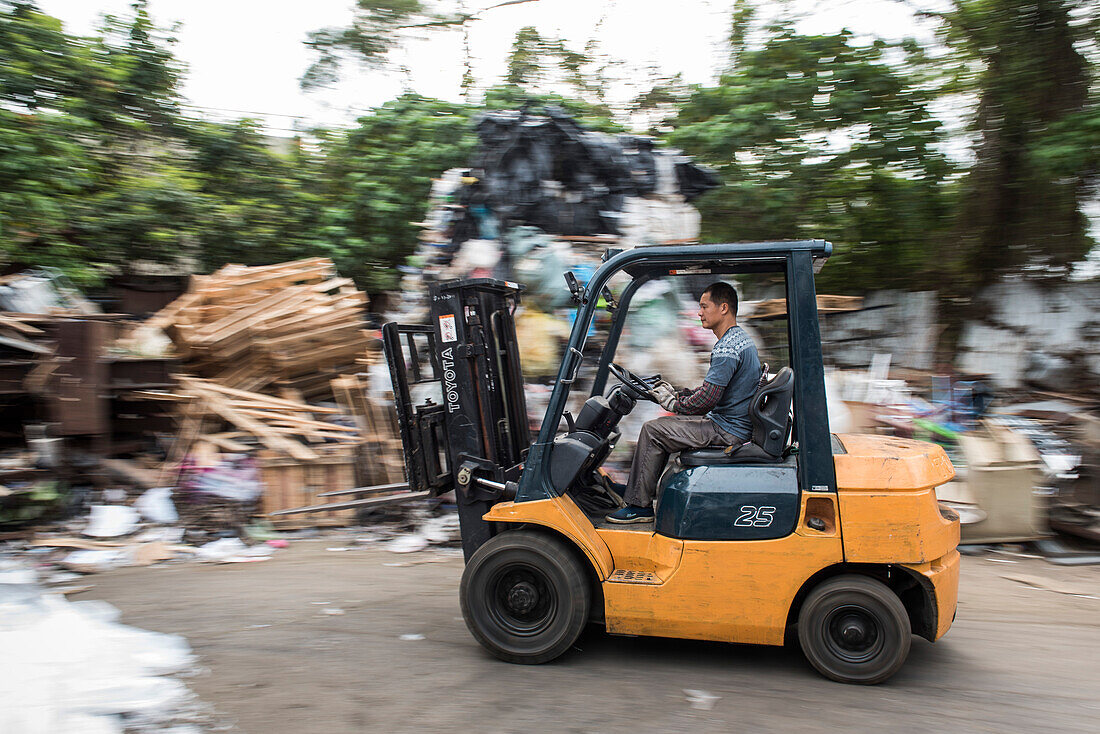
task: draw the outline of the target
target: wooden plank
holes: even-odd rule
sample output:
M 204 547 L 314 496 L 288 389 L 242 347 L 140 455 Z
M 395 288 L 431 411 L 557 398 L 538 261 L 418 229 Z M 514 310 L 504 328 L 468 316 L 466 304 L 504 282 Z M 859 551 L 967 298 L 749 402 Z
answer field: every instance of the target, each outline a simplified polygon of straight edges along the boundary
M 233 407 L 240 413 L 267 421 L 274 424 L 321 433 L 334 433 L 349 437 L 350 433 L 358 437 L 359 431 L 358 427 L 343 426 L 316 421 L 283 414 L 279 414 L 246 408 Z
M 298 403 L 269 395 L 250 392 L 227 387 L 216 382 L 203 379 L 180 376 L 178 379 L 185 384 L 198 385 L 199 389 L 212 391 L 244 400 L 250 401 L 256 404 L 264 404 L 297 411 L 304 412 L 339 414 L 339 409 L 314 406 L 303 403 Z
M 298 442 L 289 440 L 280 432 L 273 429 L 262 422 L 240 413 L 232 407 L 228 403 L 223 397 L 214 393 L 209 393 L 205 396 L 207 404 L 212 411 L 231 423 L 253 434 L 262 442 L 270 448 L 288 453 L 298 459 L 309 460 L 317 458 L 317 454 L 308 447 Z
M 0 326 L 8 327 L 26 335 L 45 334 L 43 330 L 15 318 L 0 313 Z
M 174 473 L 178 473 L 179 465 L 183 458 L 190 450 L 196 436 L 202 433 L 205 416 L 201 415 L 187 415 L 182 422 L 176 438 L 171 446 L 158 478 L 157 486 L 166 486 Z
M 357 508 L 369 506 L 379 506 L 430 497 L 430 491 L 420 491 L 418 492 L 406 492 L 385 496 L 368 498 L 337 503 L 307 506 L 276 511 L 268 514 L 272 516 L 279 516 L 335 510 Z
M 233 453 L 248 453 L 254 448 L 225 437 L 214 434 L 201 434 L 196 437 L 196 442 L 206 442 L 220 449 Z

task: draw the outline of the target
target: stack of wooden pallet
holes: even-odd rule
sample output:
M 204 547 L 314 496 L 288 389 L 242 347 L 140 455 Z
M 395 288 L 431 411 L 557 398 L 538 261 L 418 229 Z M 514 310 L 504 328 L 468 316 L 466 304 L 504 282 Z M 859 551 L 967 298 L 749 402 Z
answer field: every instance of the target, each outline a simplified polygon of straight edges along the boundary
M 355 487 L 393 485 L 395 492 L 404 489 L 402 452 L 391 404 L 369 397 L 365 375 L 349 374 L 334 379 L 331 388 L 339 407 L 316 405 L 260 393 L 241 390 L 208 379 L 176 374 L 177 389 L 172 392 L 138 391 L 142 397 L 176 402 L 180 426 L 159 482 L 171 482 L 177 471 L 196 457 L 223 454 L 251 454 L 256 458 L 265 490 L 258 506 L 264 515 L 328 503 L 327 496 L 356 494 Z M 277 519 L 280 526 L 305 526 L 347 524 L 355 519 L 354 509 L 310 512 Z
M 211 466 L 219 465 L 219 454 L 250 454 L 255 458 L 264 489 L 257 508 L 264 515 L 290 508 L 317 504 L 320 493 L 357 487 L 357 467 L 366 437 L 358 427 L 322 420 L 343 414 L 340 408 L 314 405 L 228 387 L 212 380 L 176 375 L 178 387 L 173 393 L 150 392 L 148 396 L 177 402 L 181 425 L 160 481 L 170 481 L 181 467 L 199 462 Z M 313 514 L 297 525 L 346 524 L 354 519 L 354 512 Z
M 329 390 L 328 379 L 351 369 L 357 357 L 365 352 L 369 337 L 364 320 L 365 294 L 356 289 L 351 279 L 337 277 L 332 261 L 324 257 L 266 266 L 227 265 L 209 276 L 195 276 L 188 292 L 156 314 L 147 324 L 162 327 L 193 370 L 228 387 L 254 391 L 279 383 L 300 389 L 305 397 L 324 396 Z

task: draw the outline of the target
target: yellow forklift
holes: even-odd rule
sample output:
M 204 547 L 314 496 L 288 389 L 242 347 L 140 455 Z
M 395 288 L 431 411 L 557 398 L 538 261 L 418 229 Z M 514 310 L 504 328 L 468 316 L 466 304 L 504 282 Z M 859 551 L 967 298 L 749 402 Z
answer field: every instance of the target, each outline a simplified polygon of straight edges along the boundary
M 403 443 L 409 489 L 421 497 L 455 491 L 466 563 L 461 583 L 460 604 L 469 630 L 488 651 L 507 662 L 530 664 L 549 662 L 569 650 L 587 623 L 601 623 L 609 633 L 783 646 L 794 634 L 811 665 L 827 678 L 868 685 L 885 681 L 903 665 L 914 633 L 934 642 L 945 634 L 955 617 L 959 571 L 959 519 L 936 500 L 935 489 L 955 474 L 945 452 L 935 444 L 884 436 L 830 434 L 813 276 L 831 253 L 829 242 L 811 240 L 733 244 L 641 247 L 608 253 L 586 286 L 565 275 L 578 312 L 538 435 L 531 439 L 513 317 L 522 288 L 494 278 L 437 283 L 431 287 L 429 325 L 386 324 L 383 333 Z M 602 516 L 622 500 L 601 466 L 620 438 L 619 423 L 648 393 L 655 378 L 636 375 L 615 362 L 632 295 L 653 279 L 705 275 L 713 279 L 745 273 L 774 273 L 786 282 L 789 364 L 760 386 L 751 404 L 752 442 L 745 447 L 691 449 L 674 457 L 659 483 L 655 521 L 625 526 L 605 524 Z M 578 382 L 588 336 L 600 302 L 612 312 L 605 343 L 595 361 L 591 390 L 575 418 L 567 409 L 570 391 Z M 608 286 L 613 276 L 629 278 L 616 303 Z

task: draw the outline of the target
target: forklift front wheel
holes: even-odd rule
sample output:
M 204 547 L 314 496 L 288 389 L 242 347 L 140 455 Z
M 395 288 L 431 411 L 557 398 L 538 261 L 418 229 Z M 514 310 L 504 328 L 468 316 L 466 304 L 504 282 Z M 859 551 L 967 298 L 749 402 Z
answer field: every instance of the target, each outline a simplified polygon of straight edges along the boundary
M 479 643 L 497 657 L 508 662 L 524 664 L 540 664 L 557 658 L 572 646 L 588 620 L 591 594 L 588 584 L 588 575 L 574 552 L 561 541 L 540 533 L 514 529 L 493 537 L 476 552 L 467 564 L 461 580 L 460 599 L 463 616 L 468 628 Z
M 909 652 L 912 634 L 909 617 L 901 601 L 887 586 L 872 578 L 856 575 L 843 575 L 825 581 L 810 593 L 800 611 L 798 621 L 798 638 L 806 658 L 822 675 L 840 682 L 870 685 L 885 681 L 900 669 Z

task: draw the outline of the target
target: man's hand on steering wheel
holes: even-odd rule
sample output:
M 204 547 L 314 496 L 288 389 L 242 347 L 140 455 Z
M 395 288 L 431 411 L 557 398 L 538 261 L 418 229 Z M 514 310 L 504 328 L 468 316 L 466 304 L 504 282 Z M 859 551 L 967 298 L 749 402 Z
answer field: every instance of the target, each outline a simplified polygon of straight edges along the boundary
M 666 381 L 660 380 L 654 388 L 649 393 L 651 399 L 668 412 L 676 412 L 674 409 L 674 404 L 677 398 L 674 388 Z

